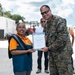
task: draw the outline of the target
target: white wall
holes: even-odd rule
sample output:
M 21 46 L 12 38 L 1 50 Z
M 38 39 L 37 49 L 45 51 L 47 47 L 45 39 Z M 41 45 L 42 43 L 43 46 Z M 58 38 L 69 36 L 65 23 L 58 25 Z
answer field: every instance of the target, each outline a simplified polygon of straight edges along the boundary
M 14 34 L 16 32 L 15 28 L 16 24 L 15 26 L 15 21 L 9 18 L 4 17 L 0 17 L 0 29 L 4 29 L 4 36 L 7 34 Z

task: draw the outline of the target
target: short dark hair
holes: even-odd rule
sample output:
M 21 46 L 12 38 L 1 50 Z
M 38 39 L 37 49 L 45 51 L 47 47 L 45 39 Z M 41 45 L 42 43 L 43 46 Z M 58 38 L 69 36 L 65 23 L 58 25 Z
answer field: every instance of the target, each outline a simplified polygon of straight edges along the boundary
M 40 21 L 41 22 L 44 18 L 41 18 Z
M 16 28 L 17 29 L 20 24 L 26 24 L 22 22 L 23 23 L 17 23 Z
M 42 5 L 40 9 L 40 11 L 42 7 L 45 7 L 49 9 L 50 11 L 50 7 L 47 5 Z

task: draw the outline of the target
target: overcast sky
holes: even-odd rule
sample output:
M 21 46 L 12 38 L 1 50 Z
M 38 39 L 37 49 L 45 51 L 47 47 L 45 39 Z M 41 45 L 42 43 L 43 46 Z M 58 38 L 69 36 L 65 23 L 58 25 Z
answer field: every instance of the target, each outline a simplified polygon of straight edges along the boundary
M 40 21 L 41 16 L 42 17 L 40 13 L 40 10 L 39 10 L 41 6 L 46 4 L 50 6 L 51 9 L 53 14 L 56 15 L 58 15 L 67 19 L 67 24 L 70 25 L 74 25 L 75 27 L 75 0 L 0 0 L 0 2 L 2 5 L 4 11 L 11 11 L 12 14 L 19 14 L 27 19 L 24 20 L 29 21 Z

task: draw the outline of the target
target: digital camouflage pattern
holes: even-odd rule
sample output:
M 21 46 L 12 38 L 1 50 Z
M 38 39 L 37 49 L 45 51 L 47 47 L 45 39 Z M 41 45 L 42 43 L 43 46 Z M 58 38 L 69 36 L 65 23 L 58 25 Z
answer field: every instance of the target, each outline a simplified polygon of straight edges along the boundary
M 50 75 L 73 75 L 72 60 L 71 62 L 73 52 L 72 45 L 70 41 L 70 40 L 67 29 L 66 24 L 66 20 L 58 16 L 52 15 L 52 17 L 50 21 L 48 22 L 47 23 L 44 28 L 45 33 L 46 33 L 47 38 L 46 42 L 47 40 L 47 45 L 49 49 L 49 61 Z

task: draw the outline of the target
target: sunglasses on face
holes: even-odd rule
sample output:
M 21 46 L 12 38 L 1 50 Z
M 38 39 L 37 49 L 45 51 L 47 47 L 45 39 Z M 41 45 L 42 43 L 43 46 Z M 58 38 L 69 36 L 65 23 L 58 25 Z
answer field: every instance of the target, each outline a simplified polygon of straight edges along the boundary
M 44 22 L 46 21 L 42 21 L 40 22 Z
M 42 15 L 46 14 L 50 11 L 48 10 L 44 12 L 41 12 L 41 16 Z

